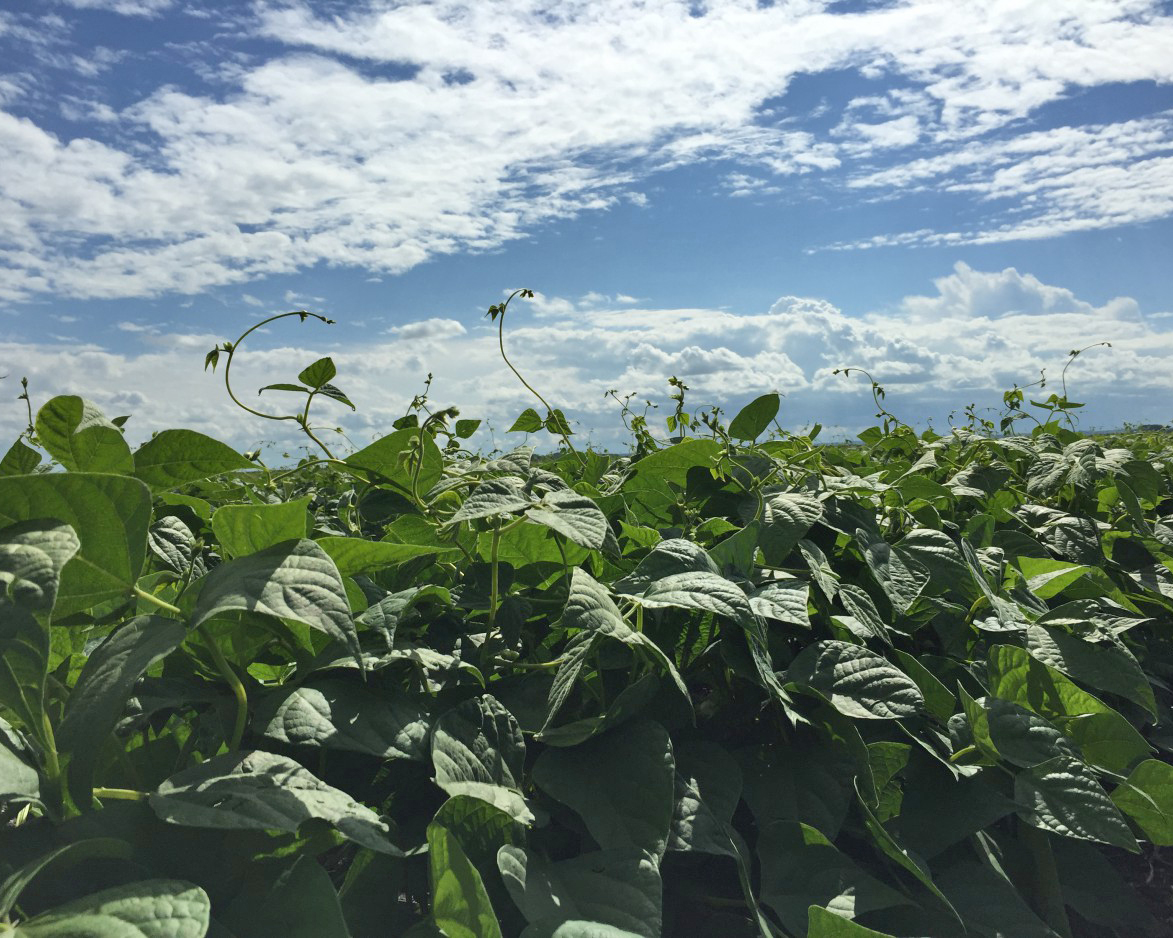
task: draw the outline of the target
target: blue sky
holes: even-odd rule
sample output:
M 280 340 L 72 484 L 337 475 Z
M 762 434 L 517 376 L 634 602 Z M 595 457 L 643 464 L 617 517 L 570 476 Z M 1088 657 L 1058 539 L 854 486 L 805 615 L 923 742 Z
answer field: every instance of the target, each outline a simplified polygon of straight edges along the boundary
M 1151 0 L 1000 0 L 592 2 L 519 0 L 203 4 L 168 0 L 9 0 L 0 6 L 0 373 L 28 377 L 35 404 L 56 393 L 82 393 L 111 414 L 133 414 L 127 433 L 138 440 L 165 426 L 191 426 L 243 446 L 291 440 L 229 405 L 215 376 L 202 370 L 203 353 L 270 313 L 305 307 L 338 320 L 335 326 L 283 324 L 254 337 L 238 365 L 241 391 L 291 377 L 317 356 L 331 354 L 358 413 L 327 405 L 321 424 L 343 426 L 357 445 L 385 431 L 433 372 L 432 401 L 491 421 L 481 445 L 511 445 L 503 430 L 531 400 L 500 361 L 484 309 L 518 286 L 533 287 L 538 298 L 510 307 L 507 343 L 518 366 L 600 446 L 620 439 L 612 388 L 668 407 L 666 378 L 684 378 L 696 406 L 717 403 L 730 412 L 765 390 L 785 393 L 781 421 L 793 430 L 817 421 L 842 436 L 869 424 L 873 409 L 865 386 L 832 371 L 862 365 L 887 387 L 889 407 L 914 425 L 942 424 L 965 404 L 997 405 L 1003 389 L 1048 375 L 1054 390 L 1068 350 L 1101 341 L 1067 372 L 1087 427 L 1173 421 L 1173 9 Z M 15 436 L 23 418 L 17 405 L 0 410 L 0 432 Z

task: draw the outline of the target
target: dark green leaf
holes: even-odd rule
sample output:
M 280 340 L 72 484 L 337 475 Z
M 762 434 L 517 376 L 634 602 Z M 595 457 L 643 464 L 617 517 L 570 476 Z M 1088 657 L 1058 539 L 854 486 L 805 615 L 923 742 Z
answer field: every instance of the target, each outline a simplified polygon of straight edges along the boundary
M 915 682 L 881 656 L 861 646 L 837 641 L 823 641 L 809 645 L 795 658 L 787 672 L 787 680 L 818 691 L 840 712 L 849 717 L 871 719 L 904 719 L 922 713 L 925 701 Z
M 327 356 L 314 362 L 299 373 L 298 380 L 314 389 L 321 388 L 333 379 L 338 372 L 332 359 Z
M 1098 841 L 1139 853 L 1139 848 L 1120 812 L 1088 768 L 1081 762 L 1069 756 L 1060 755 L 1033 767 L 1020 771 L 1015 778 L 1015 800 L 1020 804 L 1019 817 L 1033 826 L 1063 836 Z
M 36 420 L 37 440 L 66 469 L 74 472 L 131 473 L 134 467 L 129 447 L 117 426 L 106 418 L 95 404 L 78 396 L 69 395 L 52 398 L 38 412 Z
M 156 491 L 176 488 L 189 482 L 210 478 L 232 471 L 251 468 L 252 464 L 246 458 L 224 443 L 192 430 L 180 429 L 162 430 L 134 452 L 134 475 Z
M 776 393 L 771 393 L 758 397 L 742 408 L 729 424 L 728 433 L 734 440 L 753 441 L 764 432 L 777 415 L 780 405 L 780 396 Z

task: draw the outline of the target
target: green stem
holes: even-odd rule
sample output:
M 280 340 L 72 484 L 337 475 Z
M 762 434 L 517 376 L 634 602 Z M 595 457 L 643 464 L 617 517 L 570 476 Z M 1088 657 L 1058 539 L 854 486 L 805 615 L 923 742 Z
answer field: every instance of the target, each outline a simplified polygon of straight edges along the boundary
M 140 801 L 145 801 L 149 796 L 148 792 L 141 791 L 130 789 L 99 787 L 94 787 L 93 792 L 95 798 L 113 800 Z
M 499 600 L 499 549 L 501 537 L 501 528 L 494 528 L 491 539 L 490 568 L 490 607 L 488 621 L 488 631 L 491 635 L 494 630 Z
M 222 676 L 231 688 L 236 699 L 237 711 L 232 737 L 229 744 L 229 750 L 236 750 L 240 748 L 248 713 L 247 693 L 243 684 L 213 639 L 209 636 L 205 636 L 205 643 L 217 668 Z
M 154 605 L 164 610 L 179 616 L 183 615 L 182 610 L 175 606 L 143 590 L 136 585 L 133 589 L 134 595 L 138 598 Z
M 55 736 L 50 718 L 47 713 L 42 712 L 42 734 L 44 746 L 44 767 L 47 784 L 46 803 L 50 810 L 58 814 L 62 814 L 64 802 L 62 784 L 62 773 L 55 740 Z

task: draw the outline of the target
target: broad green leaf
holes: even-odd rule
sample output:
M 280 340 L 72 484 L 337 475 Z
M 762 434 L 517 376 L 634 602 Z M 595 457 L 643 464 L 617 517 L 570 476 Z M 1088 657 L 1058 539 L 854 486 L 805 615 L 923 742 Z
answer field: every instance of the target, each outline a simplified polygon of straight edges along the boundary
M 167 429 L 158 433 L 135 451 L 133 475 L 156 491 L 173 489 L 190 482 L 214 477 L 232 471 L 253 468 L 253 464 L 242 455 L 227 445 L 206 435 L 188 429 Z
M 852 780 L 860 768 L 846 746 L 826 739 L 807 729 L 799 731 L 785 744 L 764 745 L 740 751 L 738 755 L 744 778 L 743 797 L 753 814 L 759 829 L 777 820 L 798 821 L 816 828 L 829 838 L 837 838 L 854 796 Z
M 1124 781 L 1111 794 L 1112 801 L 1135 821 L 1148 840 L 1157 845 L 1165 847 L 1173 846 L 1173 765 L 1156 760 L 1150 759 L 1138 764 Z
M 343 917 L 338 895 L 325 868 L 313 856 L 302 856 L 290 866 L 258 863 L 226 909 L 216 911 L 218 920 L 236 936 L 269 935 L 285 938 L 352 938 Z
M 226 753 L 172 776 L 150 795 L 150 805 L 160 818 L 172 824 L 217 829 L 297 831 L 304 822 L 317 817 L 330 823 L 347 839 L 381 853 L 402 855 L 390 839 L 388 826 L 372 810 L 356 802 L 344 792 L 321 781 L 292 759 L 266 752 L 241 752 Z
M 965 695 L 963 702 L 976 745 L 991 758 L 1000 758 L 1019 767 L 1028 768 L 1046 761 L 1058 754 L 1079 757 L 1078 747 L 1063 734 L 1053 723 L 1034 712 L 1014 702 L 995 697 L 985 697 L 974 700 Z
M 813 578 L 825 597 L 829 600 L 833 600 L 839 589 L 839 578 L 830 565 L 823 551 L 812 541 L 804 539 L 799 541 L 798 547 L 811 572 Z
M 1021 771 L 1015 777 L 1015 800 L 1020 804 L 1019 817 L 1033 826 L 1063 836 L 1096 841 L 1121 847 L 1132 852 L 1139 852 L 1139 848 L 1119 810 L 1088 768 L 1078 760 L 1066 755 L 1059 755 L 1043 763 Z
M 650 608 L 676 607 L 714 613 L 724 616 L 752 628 L 756 618 L 745 593 L 735 584 L 716 574 L 698 571 L 671 575 L 652 582 L 638 598 L 639 603 Z
M 732 856 L 736 857 L 736 847 L 730 836 L 733 815 L 740 799 L 742 780 L 740 767 L 725 749 L 716 743 L 704 741 L 694 741 L 675 747 L 675 805 L 667 847 L 668 851 L 688 851 Z
M 770 393 L 758 397 L 742 408 L 729 424 L 728 431 L 730 437 L 737 440 L 748 441 L 754 440 L 764 432 L 777 415 L 780 405 L 780 396 L 776 393 Z
M 42 461 L 42 455 L 18 438 L 13 443 L 0 461 L 0 476 L 22 475 L 32 473 Z
M 307 510 L 311 500 L 308 495 L 288 502 L 259 505 L 223 505 L 216 510 L 212 518 L 212 529 L 220 546 L 228 557 L 244 557 L 285 541 L 307 538 L 309 531 Z
M 666 850 L 674 809 L 674 763 L 671 743 L 667 733 L 661 725 L 648 719 L 627 724 L 572 748 L 545 750 L 535 763 L 532 774 L 534 783 L 552 797 L 575 810 L 581 817 L 597 843 L 602 847 L 633 847 L 661 858 Z
M 452 524 L 464 521 L 493 516 L 514 514 L 526 510 L 534 503 L 534 499 L 523 490 L 523 480 L 514 476 L 506 476 L 495 479 L 490 479 L 480 483 L 469 495 L 449 520 Z
M 661 934 L 661 878 L 656 859 L 645 852 L 629 848 L 613 848 L 584 853 L 566 860 L 551 863 L 535 852 L 518 846 L 503 846 L 498 853 L 498 866 L 511 896 L 528 921 L 538 926 L 530 935 L 578 935 L 578 930 L 558 931 L 553 927 L 575 920 L 596 922 L 645 938 L 658 938 Z
M 482 422 L 480 419 L 459 419 L 455 421 L 453 432 L 458 439 L 466 439 L 472 436 L 480 426 Z
M 705 550 L 691 541 L 680 538 L 671 538 L 658 541 L 630 574 L 616 581 L 613 585 L 615 592 L 629 594 L 642 593 L 651 583 L 669 576 L 692 572 L 702 572 L 720 576 L 719 567 Z
M 350 576 L 373 573 L 421 557 L 431 556 L 440 559 L 457 557 L 461 554 L 459 548 L 430 545 L 398 543 L 387 541 L 373 541 L 355 537 L 327 536 L 316 538 L 317 542 L 335 563 L 341 575 Z
M 432 758 L 437 785 L 452 796 L 465 795 L 478 798 L 500 809 L 524 825 L 533 823 L 534 817 L 521 792 L 525 746 L 520 727 L 511 713 L 491 695 L 465 701 L 440 716 L 432 732 Z
M 35 802 L 41 799 L 39 774 L 37 769 L 23 761 L 17 754 L 0 742 L 0 804 L 11 802 Z
M 179 576 L 184 576 L 190 568 L 196 578 L 207 571 L 197 553 L 196 540 L 189 527 L 180 519 L 173 515 L 165 515 L 152 524 L 148 531 L 148 546 L 151 552 L 166 569 Z
M 43 722 L 45 689 L 50 655 L 50 633 L 28 609 L 5 598 L 0 598 L 0 704 L 24 725 L 24 729 L 43 743 L 45 732 Z
M 526 510 L 526 515 L 530 520 L 548 527 L 584 548 L 600 550 L 613 537 L 606 517 L 592 499 L 569 490 L 550 492 L 539 504 Z
M 721 445 L 712 439 L 689 439 L 651 454 L 633 464 L 621 490 L 638 522 L 656 527 L 672 522 L 672 508 L 685 487 L 689 469 L 696 467 L 709 467 L 721 451 Z
M 192 617 L 192 626 L 196 627 L 220 613 L 229 610 L 244 610 L 297 621 L 341 641 L 359 661 L 359 645 L 343 582 L 333 561 L 314 541 L 304 540 L 286 542 L 222 564 L 211 571 L 205 579 Z
M 80 542 L 70 525 L 61 522 L 35 520 L 22 522 L 0 530 L 0 594 L 7 593 L 14 601 L 36 613 L 48 613 L 54 606 L 63 567 L 80 549 Z
M 760 545 L 767 563 L 780 565 L 795 546 L 804 538 L 811 527 L 824 513 L 824 505 L 812 496 L 800 493 L 780 493 L 766 497 L 762 505 Z
M 987 865 L 970 860 L 966 860 L 948 866 L 937 878 L 938 884 L 961 914 L 970 932 L 980 935 L 1011 935 L 1015 938 L 1058 938 L 1057 934 L 1040 919 L 1010 882 Z
M 892 643 L 887 627 L 870 596 L 861 588 L 853 584 L 846 583 L 841 585 L 837 595 L 840 601 L 850 614 L 850 618 L 854 625 L 853 632 L 863 640 L 879 639 L 890 646 Z
M 128 859 L 131 854 L 131 847 L 126 841 L 110 837 L 103 837 L 73 841 L 43 854 L 18 869 L 0 883 L 0 920 L 8 917 L 23 891 L 38 875 L 51 866 L 59 874 L 68 867 L 82 861 L 94 859 Z
M 898 613 L 904 613 L 921 594 L 929 583 L 931 575 L 928 569 L 910 553 L 874 538 L 861 530 L 857 532 L 856 538 L 868 567 Z
M 849 717 L 871 719 L 903 719 L 918 715 L 924 708 L 924 699 L 915 682 L 881 656 L 862 646 L 836 641 L 822 641 L 809 645 L 795 658 L 787 672 L 787 680 L 812 689 L 824 696 L 838 711 Z
M 188 882 L 176 880 L 152 879 L 104 890 L 62 905 L 19 925 L 14 933 L 14 938 L 204 938 L 209 927 L 211 903 L 203 889 Z
M 1026 631 L 1026 648 L 1037 659 L 1077 681 L 1131 700 L 1149 711 L 1156 718 L 1157 706 L 1152 689 L 1138 661 L 1124 646 L 1108 642 L 1092 644 L 1061 629 L 1051 629 L 1038 625 L 1031 625 Z
M 95 404 L 78 396 L 66 395 L 52 398 L 39 410 L 36 418 L 37 440 L 65 469 L 75 472 L 87 472 L 129 474 L 133 471 L 133 461 L 129 447 L 118 427 L 106 418 Z
M 971 600 L 979 595 L 971 578 L 969 569 L 957 545 L 951 537 L 943 531 L 927 528 L 916 528 L 904 536 L 896 546 L 904 556 L 914 559 L 929 571 L 931 583 L 945 591 L 956 590 Z M 943 490 L 949 495 L 948 489 Z
M 1016 563 L 1026 579 L 1027 587 L 1037 596 L 1042 599 L 1049 599 L 1059 594 L 1070 585 L 1093 572 L 1093 568 L 1085 565 L 1070 563 L 1049 558 L 1019 557 Z
M 276 689 L 258 700 L 252 722 L 253 732 L 289 745 L 359 752 L 385 759 L 421 760 L 427 757 L 428 725 L 423 709 L 404 694 L 375 693 L 364 686 L 343 680 L 326 678 L 297 686 Z
M 784 578 L 769 581 L 750 596 L 750 606 L 761 617 L 800 626 L 809 629 L 811 626 L 808 609 L 810 587 L 807 581 L 795 578 Z
M 375 473 L 390 482 L 402 494 L 423 496 L 438 482 L 443 471 L 443 455 L 430 434 L 421 434 L 418 429 L 407 428 L 389 434 L 344 459 L 349 466 Z
M 956 698 L 946 685 L 941 681 L 915 656 L 898 649 L 894 652 L 901 668 L 917 685 L 924 697 L 926 710 L 944 724 L 955 711 Z
M 427 830 L 432 892 L 432 917 L 447 938 L 501 938 L 502 932 L 480 874 L 468 858 L 456 837 L 442 824 L 432 821 Z
M 1028 708 L 1049 720 L 1077 744 L 1086 760 L 1110 771 L 1124 773 L 1136 762 L 1148 756 L 1150 749 L 1146 741 L 1125 718 L 1092 695 L 1083 691 L 1061 673 L 1016 646 L 998 645 L 990 648 L 988 669 L 991 692 L 996 696 Z
M 145 562 L 147 534 L 151 511 L 150 492 L 140 480 L 115 475 L 73 472 L 0 477 L 0 528 L 22 521 L 52 519 L 73 527 L 81 546 L 62 571 L 54 611 L 57 620 L 109 600 L 127 596 L 135 585 Z
M 541 417 L 535 409 L 531 408 L 527 408 L 518 416 L 514 422 L 506 432 L 519 432 L 532 433 L 537 432 L 543 428 L 544 424 Z
M 870 808 L 867 800 L 860 791 L 858 775 L 855 782 L 857 796 L 856 805 L 863 818 L 865 827 L 876 847 L 887 857 L 908 872 L 927 889 L 932 896 L 936 898 L 954 919 L 964 928 L 961 918 L 952 904 L 937 886 L 923 861 L 913 856 L 878 819 Z
M 659 663 L 685 698 L 689 698 L 687 687 L 672 661 L 657 644 L 641 632 L 634 631 L 624 619 L 606 587 L 596 581 L 582 567 L 573 569 L 568 599 L 560 623 L 563 628 L 586 630 L 640 649 Z M 573 681 L 568 671 L 567 680 Z
M 337 374 L 336 366 L 331 358 L 325 357 L 316 361 L 301 371 L 297 379 L 312 389 L 319 389 L 328 384 Z
M 955 778 L 949 775 L 945 767 L 930 759 L 914 756 L 905 772 L 906 782 L 898 819 L 888 823 L 896 830 L 904 844 L 918 855 L 930 860 L 939 853 L 979 831 L 984 830 L 1017 809 L 1015 802 L 1000 791 L 1002 775 L 996 768 L 992 777 L 985 769 L 972 776 Z
M 845 918 L 906 903 L 905 897 L 863 871 L 815 828 L 797 822 L 777 821 L 767 826 L 760 832 L 757 851 L 761 867 L 761 901 L 772 908 L 787 931 L 802 935 L 806 923 L 808 908 L 813 905 L 826 907 Z
M 640 934 L 599 922 L 576 920 L 558 921 L 554 920 L 544 920 L 526 927 L 519 938 L 640 938 Z
M 813 904 L 808 910 L 808 917 L 806 934 L 807 938 L 893 938 L 893 936 L 857 924 L 829 910 Z
M 1052 837 L 1051 845 L 1066 904 L 1087 921 L 1113 929 L 1122 936 L 1159 934 L 1159 926 L 1145 904 L 1099 845 L 1094 842 Z
M 114 632 L 91 653 L 66 704 L 65 714 L 56 735 L 60 751 L 71 753 L 68 775 L 70 793 L 78 806 L 89 806 L 92 800 L 93 773 L 100 751 L 110 736 L 136 683 L 150 666 L 175 650 L 185 639 L 188 631 L 181 621 L 146 614 L 132 619 Z

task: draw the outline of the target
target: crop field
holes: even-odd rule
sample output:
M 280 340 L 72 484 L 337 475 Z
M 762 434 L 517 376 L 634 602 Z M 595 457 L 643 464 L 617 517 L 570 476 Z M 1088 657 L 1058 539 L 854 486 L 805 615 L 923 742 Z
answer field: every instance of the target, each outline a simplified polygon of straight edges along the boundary
M 877 423 L 855 446 L 828 446 L 778 427 L 779 396 L 765 394 L 732 416 L 688 413 L 683 387 L 666 431 L 625 410 L 631 451 L 607 454 L 578 447 L 564 415 L 540 394 L 514 427 L 515 448 L 483 456 L 464 447 L 478 422 L 421 400 L 382 437 L 344 456 L 326 446 L 311 417 L 318 396 L 350 404 L 327 358 L 260 398 L 301 401 L 285 419 L 303 429 L 316 455 L 277 470 L 193 430 L 166 429 L 132 452 L 118 424 L 80 396 L 59 396 L 29 410 L 30 427 L 0 461 L 0 932 L 19 938 L 775 938 L 1165 936 L 1173 927 L 1173 688 L 1173 446 L 1163 433 L 1091 438 L 1078 432 L 1066 393 L 1034 404 L 1009 391 L 1002 425 L 972 419 L 948 433 L 916 432 L 890 414 L 876 385 Z M 206 364 L 226 378 L 241 340 L 211 351 Z M 489 314 L 503 328 L 506 303 Z

